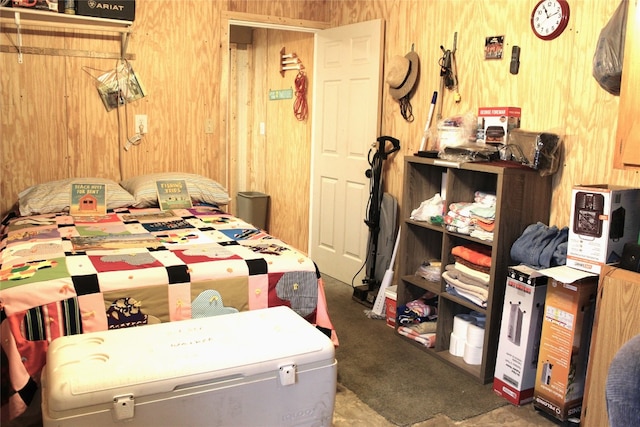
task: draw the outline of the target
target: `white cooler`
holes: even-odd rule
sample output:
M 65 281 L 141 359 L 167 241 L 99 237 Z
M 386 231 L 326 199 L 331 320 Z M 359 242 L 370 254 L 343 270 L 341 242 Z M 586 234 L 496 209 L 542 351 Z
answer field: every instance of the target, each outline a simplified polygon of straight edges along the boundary
M 42 377 L 42 407 L 44 427 L 59 426 L 155 426 L 331 426 L 336 392 L 337 366 L 334 347 L 330 339 L 286 306 L 219 316 L 57 338 L 51 343 Z

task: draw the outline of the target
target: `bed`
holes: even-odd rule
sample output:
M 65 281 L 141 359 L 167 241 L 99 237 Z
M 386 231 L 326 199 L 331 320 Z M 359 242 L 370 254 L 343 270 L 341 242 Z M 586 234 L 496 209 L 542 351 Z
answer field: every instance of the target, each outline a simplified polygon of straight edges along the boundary
M 338 340 L 328 315 L 322 279 L 313 261 L 285 243 L 244 221 L 225 212 L 222 208 L 229 200 L 226 190 L 214 181 L 197 175 L 174 173 L 147 175 L 120 182 L 90 178 L 63 180 L 31 187 L 19 194 L 18 210 L 7 214 L 0 228 L 0 335 L 2 347 L 2 423 L 24 412 L 39 389 L 39 374 L 46 361 L 46 352 L 50 342 L 60 336 L 131 327 L 286 305 L 330 337 L 336 346 Z M 87 185 L 100 182 L 106 192 L 106 214 L 81 216 L 69 214 L 69 187 L 79 182 Z M 163 179 L 185 182 L 193 206 L 166 210 L 158 208 L 156 181 Z M 237 331 L 249 335 L 252 331 Z

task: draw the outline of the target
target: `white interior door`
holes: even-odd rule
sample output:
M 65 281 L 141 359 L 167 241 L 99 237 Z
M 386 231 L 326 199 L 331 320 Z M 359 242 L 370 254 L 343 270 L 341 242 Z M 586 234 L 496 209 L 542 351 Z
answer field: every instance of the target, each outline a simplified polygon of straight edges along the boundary
M 368 154 L 380 132 L 384 20 L 374 20 L 321 31 L 315 35 L 314 105 L 312 113 L 313 125 L 311 194 L 310 243 L 309 254 L 317 264 L 321 272 L 350 284 L 355 275 L 362 269 L 353 282 L 355 286 L 360 285 L 366 272 L 365 264 L 367 249 L 368 229 L 364 222 L 370 190 L 370 183 L 364 172 L 369 168 Z

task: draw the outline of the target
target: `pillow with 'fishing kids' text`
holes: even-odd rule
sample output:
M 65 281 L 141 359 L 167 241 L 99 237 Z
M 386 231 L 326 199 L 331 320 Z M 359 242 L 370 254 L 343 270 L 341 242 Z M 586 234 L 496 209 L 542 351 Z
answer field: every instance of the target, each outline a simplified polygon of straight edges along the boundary
M 229 203 L 230 199 L 229 195 L 226 189 L 216 181 L 197 174 L 193 174 L 177 172 L 169 172 L 144 175 L 131 178 L 121 181 L 120 184 L 123 188 L 133 195 L 135 201 L 132 207 L 139 208 L 155 207 L 158 206 L 158 198 L 156 181 L 179 180 L 185 181 L 188 192 L 194 204 L 203 203 L 218 205 L 225 205 Z

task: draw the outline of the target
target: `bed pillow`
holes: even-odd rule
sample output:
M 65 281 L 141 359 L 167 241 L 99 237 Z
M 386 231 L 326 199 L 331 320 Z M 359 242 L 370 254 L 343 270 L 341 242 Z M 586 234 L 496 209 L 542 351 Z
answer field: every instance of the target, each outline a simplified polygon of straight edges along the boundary
M 135 201 L 132 195 L 114 181 L 102 178 L 69 178 L 35 185 L 28 188 L 19 193 L 19 209 L 22 216 L 38 214 L 44 214 L 68 211 L 70 204 L 72 183 L 106 184 L 106 193 L 107 209 L 111 209 L 131 206 Z
M 161 180 L 184 180 L 191 198 L 194 203 L 203 203 L 223 205 L 229 203 L 230 198 L 226 189 L 216 181 L 196 174 L 192 174 L 176 172 L 162 173 L 152 174 L 135 177 L 121 181 L 120 184 L 123 188 L 133 195 L 135 202 L 133 207 L 139 208 L 154 207 L 158 206 L 158 202 L 156 181 Z

